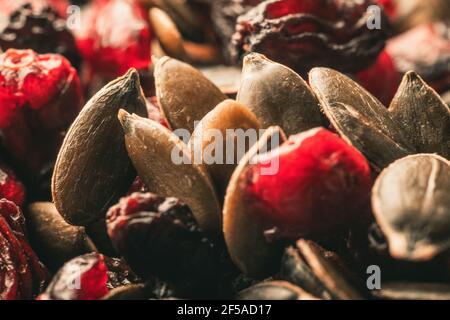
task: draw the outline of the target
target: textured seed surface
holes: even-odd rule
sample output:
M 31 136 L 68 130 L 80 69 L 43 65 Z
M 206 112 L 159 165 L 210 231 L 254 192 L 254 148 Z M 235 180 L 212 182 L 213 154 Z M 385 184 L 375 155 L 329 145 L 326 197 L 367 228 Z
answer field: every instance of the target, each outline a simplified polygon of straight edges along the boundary
M 450 157 L 450 110 L 437 93 L 423 81 L 421 77 L 414 72 L 409 72 L 405 76 L 389 109 L 393 117 L 405 131 L 411 141 L 420 153 L 437 153 L 449 159 Z
M 135 177 L 135 172 L 129 159 L 125 148 L 123 132 L 117 117 L 118 110 L 122 108 L 140 115 L 146 115 L 146 107 L 140 84 L 139 77 L 136 70 L 130 70 L 126 75 L 111 82 L 102 89 L 89 101 L 70 128 L 58 156 L 52 180 L 52 189 L 53 199 L 57 209 L 68 222 L 75 225 L 87 225 L 103 217 L 110 206 L 116 202 L 121 195 L 125 194 Z
M 377 298 L 391 300 L 450 300 L 450 286 L 447 284 L 416 283 L 384 283 L 381 290 L 375 290 L 373 293 Z
M 407 138 L 405 132 L 400 129 L 386 108 L 380 102 L 354 81 L 339 72 L 325 68 L 314 68 L 310 73 L 310 84 L 320 101 L 325 113 L 336 130 L 367 157 L 370 162 L 379 168 L 383 168 L 398 159 L 411 154 L 417 151 Z
M 237 164 L 252 145 L 239 137 L 235 137 L 233 133 L 226 130 L 241 130 L 255 133 L 254 137 L 256 142 L 261 127 L 255 115 L 244 106 L 232 100 L 226 100 L 217 106 L 202 119 L 193 134 L 189 143 L 193 158 L 201 160 L 205 165 L 214 182 L 219 195 L 223 196 L 232 174 Z M 230 152 L 227 148 L 230 146 L 236 146 Z M 230 164 L 226 164 L 231 158 Z
M 250 108 L 255 114 L 265 128 L 270 126 L 279 125 L 289 135 L 296 134 L 306 130 L 325 125 L 325 121 L 320 111 L 319 103 L 307 83 L 296 73 L 290 69 L 280 64 L 276 63 L 257 53 L 251 53 L 245 57 L 241 85 L 238 94 L 237 101 Z
M 168 57 L 163 57 L 156 62 L 155 73 L 156 94 L 160 106 L 172 129 L 187 129 L 191 133 L 194 129 L 194 122 L 199 121 L 220 102 L 228 99 L 218 88 L 199 71 L 188 64 L 182 62 Z
M 255 145 L 248 151 L 235 170 L 232 176 L 226 192 L 225 201 L 223 211 L 223 230 L 228 251 L 233 262 L 243 273 L 253 276 L 258 276 L 270 274 L 273 269 L 278 267 L 278 256 L 282 254 L 274 246 L 269 244 L 264 237 L 263 230 L 253 219 L 247 212 L 247 203 L 243 200 L 239 186 L 242 178 L 242 173 L 249 164 L 253 157 L 257 155 L 261 150 L 267 151 L 274 147 L 273 143 L 277 138 L 279 143 L 283 143 L 286 139 L 285 135 L 279 127 L 270 127 Z
M 264 282 L 244 290 L 239 293 L 237 297 L 238 300 L 317 300 L 317 298 L 307 293 L 302 289 L 288 282 L 280 281 L 273 281 L 269 282 Z
M 120 111 L 119 115 L 125 134 L 126 146 L 130 157 L 141 178 L 150 191 L 165 197 L 176 197 L 190 207 L 200 227 L 206 232 L 213 232 L 220 230 L 221 212 L 220 205 L 210 177 L 203 165 L 196 164 L 192 161 L 189 148 L 176 136 L 169 130 L 156 122 Z
M 450 227 L 450 164 L 448 160 L 436 155 L 421 154 L 400 159 L 384 170 L 375 183 L 372 196 L 372 207 L 377 220 L 388 240 L 390 252 L 392 256 L 399 259 L 419 261 L 428 260 L 440 253 L 450 248 L 450 239 L 448 231 Z

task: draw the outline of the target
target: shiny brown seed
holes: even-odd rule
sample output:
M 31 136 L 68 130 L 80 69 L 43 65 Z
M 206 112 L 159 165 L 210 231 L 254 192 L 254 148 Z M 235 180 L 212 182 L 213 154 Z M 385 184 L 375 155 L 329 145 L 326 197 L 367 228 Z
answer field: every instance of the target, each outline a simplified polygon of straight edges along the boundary
M 172 129 L 186 129 L 191 133 L 194 129 L 194 125 L 195 121 L 199 121 L 218 104 L 227 98 L 220 90 L 199 71 L 191 66 L 178 60 L 167 57 L 163 57 L 156 62 L 155 73 L 156 93 L 159 104 Z
M 269 282 L 263 282 L 242 291 L 237 295 L 237 300 L 317 300 L 319 299 L 308 293 L 303 290 L 303 289 L 292 284 L 288 282 L 282 281 L 271 281 Z
M 298 240 L 297 246 L 311 270 L 333 296 L 335 298 L 341 300 L 359 300 L 363 299 L 363 295 L 359 291 L 353 284 L 336 262 L 331 259 L 327 258 L 327 252 L 312 241 L 304 240 Z
M 124 130 L 126 146 L 129 155 L 140 177 L 150 191 L 164 197 L 175 197 L 188 205 L 202 230 L 209 233 L 219 231 L 221 222 L 221 208 L 211 179 L 204 165 L 194 163 L 189 148 L 175 135 L 171 131 L 154 121 L 129 114 L 122 109 L 119 113 L 119 118 Z
M 373 292 L 374 296 L 379 299 L 390 300 L 450 300 L 450 285 L 446 284 L 442 284 L 422 283 L 383 283 L 381 290 L 377 290 Z
M 117 117 L 117 113 L 120 108 L 142 115 L 146 115 L 146 104 L 140 85 L 139 76 L 136 70 L 132 69 L 126 75 L 111 82 L 102 89 L 88 102 L 74 122 L 66 135 L 55 165 L 52 182 L 52 188 L 53 200 L 58 211 L 70 224 L 79 225 L 87 225 L 104 217 L 107 210 L 127 191 L 136 175 L 125 148 L 123 132 Z
M 182 37 L 177 28 L 175 24 L 167 13 L 160 9 L 155 7 L 149 10 L 149 18 L 153 31 L 165 53 L 168 55 L 178 59 L 185 59 L 186 53 L 184 49 L 183 41 Z
M 151 290 L 144 285 L 146 284 L 133 284 L 129 285 L 123 286 L 113 289 L 101 300 L 147 300 L 152 297 Z
M 223 196 L 232 174 L 237 164 L 249 149 L 253 145 L 250 145 L 248 140 L 242 135 L 248 130 L 249 136 L 253 135 L 256 143 L 259 133 L 260 125 L 255 115 L 244 106 L 232 100 L 226 100 L 218 105 L 202 119 L 193 134 L 189 143 L 193 159 L 197 159 L 206 166 L 213 180 L 219 195 Z M 242 134 L 239 136 L 234 135 L 235 130 L 242 130 Z
M 289 135 L 296 134 L 317 127 L 325 126 L 325 121 L 323 116 L 320 111 L 319 103 L 308 85 L 299 75 L 289 68 L 270 60 L 261 54 L 251 53 L 245 57 L 241 85 L 237 97 L 237 101 L 248 107 L 253 111 L 260 121 L 264 128 L 271 126 L 278 125 Z
M 83 227 L 78 227 L 70 225 L 65 221 L 56 209 L 53 203 L 47 202 L 39 202 L 30 205 L 27 212 L 27 217 L 28 227 L 34 248 L 44 263 L 54 271 L 58 270 L 64 263 L 71 259 L 84 254 L 96 251 L 96 248 L 87 235 Z
M 394 118 L 405 131 L 410 140 L 420 153 L 437 153 L 447 158 L 450 158 L 450 109 L 433 89 L 424 82 L 422 78 L 412 71 L 405 75 L 396 95 L 391 104 L 389 110 Z
M 324 111 L 331 123 L 341 136 L 363 153 L 374 166 L 381 169 L 398 159 L 416 152 L 416 148 L 408 140 L 404 131 L 400 129 L 398 125 L 386 108 L 381 103 L 358 84 L 346 76 L 334 70 L 326 68 L 314 68 L 310 73 L 310 84 L 319 99 Z
M 262 230 L 254 220 L 248 215 L 247 204 L 242 198 L 239 186 L 242 178 L 241 174 L 251 162 L 252 158 L 262 152 L 268 151 L 283 143 L 287 139 L 281 128 L 277 127 L 269 127 L 260 139 L 247 153 L 242 159 L 232 175 L 230 182 L 227 188 L 226 193 L 223 211 L 223 231 L 228 251 L 233 262 L 244 274 L 252 276 L 260 276 L 269 275 L 280 266 L 278 265 L 281 255 L 281 250 L 276 246 L 267 242 Z
M 395 258 L 399 259 L 419 261 L 428 261 L 440 253 L 450 248 L 450 196 L 450 164 L 448 160 L 436 155 L 418 154 L 397 161 L 384 170 L 375 183 L 372 194 L 372 207 L 377 221 L 387 238 L 391 255 Z

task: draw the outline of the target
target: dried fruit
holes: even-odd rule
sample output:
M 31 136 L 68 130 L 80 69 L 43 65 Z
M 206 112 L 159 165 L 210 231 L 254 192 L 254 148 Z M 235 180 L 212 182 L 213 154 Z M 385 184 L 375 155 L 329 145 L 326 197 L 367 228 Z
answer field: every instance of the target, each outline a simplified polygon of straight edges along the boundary
M 104 297 L 108 292 L 107 283 L 108 279 L 107 272 L 107 267 L 105 263 L 105 257 L 100 254 L 93 253 L 78 257 L 67 262 L 56 274 L 44 293 L 38 297 L 39 300 L 98 300 Z
M 199 121 L 218 104 L 228 98 L 202 74 L 191 66 L 180 61 L 166 57 L 162 57 L 156 64 L 155 71 L 156 90 L 159 105 L 170 125 L 171 129 L 185 129 L 193 132 L 195 121 Z
M 136 175 L 125 149 L 123 133 L 120 123 L 117 119 L 117 111 L 124 106 L 129 111 L 142 115 L 146 114 L 145 98 L 143 97 L 137 72 L 132 69 L 126 75 L 111 82 L 100 91 L 88 102 L 74 122 L 67 134 L 58 156 L 52 181 L 53 200 L 58 211 L 70 224 L 79 225 L 88 225 L 104 217 L 107 210 L 113 204 L 127 191 Z
M 243 173 L 251 163 L 257 155 L 268 151 L 277 147 L 286 140 L 284 132 L 278 127 L 270 127 L 240 161 L 232 176 L 226 192 L 225 200 L 223 210 L 223 230 L 228 252 L 233 262 L 243 273 L 253 276 L 263 276 L 272 273 L 278 266 L 278 259 L 281 255 L 280 251 L 277 244 L 267 242 L 264 236 L 264 230 L 254 221 L 253 217 L 249 215 L 248 208 L 249 204 L 244 198 L 240 186 L 243 180 Z M 266 169 L 267 174 L 271 172 L 270 163 L 268 163 Z
M 372 185 L 370 168 L 366 159 L 355 149 L 342 140 L 336 135 L 322 128 L 317 128 L 289 138 L 287 142 L 268 154 L 257 157 L 253 165 L 249 166 L 242 174 L 242 180 L 239 187 L 244 201 L 248 202 L 247 213 L 253 217 L 271 237 L 294 240 L 303 237 L 321 238 L 331 236 L 346 230 L 352 225 L 360 221 L 368 205 L 370 190 Z M 271 175 L 263 175 L 261 170 L 268 162 L 277 164 L 277 170 Z
M 307 84 L 300 76 L 290 69 L 282 65 L 269 60 L 265 56 L 254 53 L 245 56 L 244 63 L 242 81 L 237 97 L 237 101 L 250 108 L 255 114 L 265 128 L 275 125 L 281 126 L 288 135 L 299 133 L 325 124 L 325 122 L 319 108 L 319 102 Z
M 24 186 L 21 181 L 18 180 L 11 169 L 0 162 L 0 199 L 4 198 L 13 202 L 19 206 L 19 207 L 23 205 L 25 200 L 26 195 L 26 191 Z
M 69 225 L 61 216 L 52 203 L 34 203 L 29 206 L 27 213 L 28 224 L 30 232 L 30 237 L 37 252 L 46 265 L 53 270 L 57 270 L 67 261 L 80 255 L 96 251 L 95 247 L 85 232 L 84 227 L 77 227 Z
M 48 275 L 46 269 L 40 262 L 28 243 L 25 232 L 25 220 L 19 208 L 13 202 L 3 199 L 0 202 L 0 264 L 3 268 L 0 268 L 0 300 L 31 299 L 42 290 L 47 280 Z
M 367 14 L 368 6 L 373 3 L 367 0 L 361 1 L 354 0 L 348 1 L 326 0 L 272 0 L 263 2 L 238 19 L 236 30 L 233 40 L 237 57 L 249 52 L 259 52 L 274 60 L 290 67 L 302 75 L 306 75 L 313 66 L 333 67 L 343 72 L 357 72 L 371 65 L 384 47 L 385 42 L 389 28 L 389 23 L 385 14 L 381 11 L 381 23 L 383 28 L 371 30 L 366 26 L 370 23 L 371 14 Z
M 74 37 L 66 26 L 65 16 L 68 4 L 63 1 L 59 1 L 60 8 L 55 7 L 47 0 L 31 1 L 33 2 L 22 1 L 22 6 L 17 5 L 16 9 L 10 12 L 8 17 L 0 18 L 0 46 L 4 51 L 11 48 L 20 49 L 31 49 L 39 53 L 56 53 L 65 56 L 77 69 L 80 65 L 81 61 Z M 58 12 L 59 8 L 62 12 Z
M 219 104 L 200 121 L 193 133 L 189 145 L 194 161 L 199 161 L 205 165 L 217 189 L 218 195 L 223 196 L 236 165 L 256 140 L 258 137 L 260 125 L 254 114 L 244 106 L 232 100 L 226 100 Z M 245 140 L 245 137 L 238 137 L 232 132 L 238 133 L 234 130 L 242 130 L 243 133 L 253 130 L 255 141 L 251 142 Z M 230 150 L 230 146 L 234 146 L 234 150 Z
M 389 243 L 390 254 L 397 259 L 420 261 L 429 260 L 444 251 L 450 248 L 450 242 L 448 231 L 450 224 L 450 197 L 448 193 L 450 185 L 450 161 L 438 156 L 421 154 L 404 158 L 395 162 L 382 172 L 375 184 L 372 194 L 372 205 L 375 216 Z
M 121 199 L 119 203 L 108 211 L 108 232 L 116 248 L 124 257 L 136 273 L 146 279 L 156 276 L 175 285 L 181 293 L 187 292 L 198 295 L 204 294 L 203 290 L 213 289 L 217 281 L 219 262 L 219 257 L 213 245 L 203 234 L 188 207 L 174 198 L 162 198 L 150 193 L 135 193 L 128 197 Z
M 220 227 L 220 205 L 211 180 L 205 167 L 201 164 L 196 164 L 191 157 L 191 153 L 188 147 L 175 135 L 171 131 L 154 121 L 120 111 L 119 115 L 125 134 L 125 142 L 128 153 L 140 177 L 150 191 L 162 196 L 175 197 L 188 204 L 201 229 L 208 233 L 218 231 Z
M 237 296 L 237 300 L 318 300 L 317 298 L 311 295 L 306 292 L 301 288 L 294 285 L 288 282 L 280 281 L 270 281 L 261 283 L 246 289 L 240 292 Z
M 449 31 L 449 24 L 442 22 L 421 25 L 388 41 L 386 48 L 386 53 L 392 61 L 398 74 L 403 74 L 413 69 L 417 73 L 434 89 L 440 94 L 445 92 L 450 89 L 450 69 L 449 65 L 450 57 L 450 51 L 448 44 L 450 40 Z M 416 50 L 411 50 L 411 48 L 419 48 Z M 426 47 L 426 50 L 419 49 Z
M 151 62 L 151 56 L 150 47 L 151 37 L 149 28 L 146 20 L 144 10 L 133 0 L 103 0 L 99 1 L 94 1 L 84 7 L 82 11 L 80 27 L 75 32 L 78 47 L 83 58 L 88 64 L 92 73 L 106 77 L 117 77 L 126 72 L 129 68 L 144 69 L 148 67 Z
M 80 110 L 82 105 L 82 99 L 79 80 L 76 71 L 65 58 L 59 55 L 49 54 L 38 55 L 33 50 L 18 50 L 10 49 L 0 56 L 0 130 L 3 134 L 2 142 L 8 151 L 20 165 L 24 166 L 32 176 L 37 176 L 39 171 L 50 162 L 53 162 L 62 141 L 63 134 Z
M 448 146 L 450 127 L 450 113 L 449 109 L 436 93 L 414 72 L 407 73 L 399 90 L 388 111 L 380 102 L 352 80 L 336 71 L 324 68 L 314 68 L 310 74 L 310 83 L 330 121 L 339 134 L 364 154 L 373 166 L 381 170 L 394 161 L 409 155 L 421 152 L 437 152 L 446 157 L 450 151 Z

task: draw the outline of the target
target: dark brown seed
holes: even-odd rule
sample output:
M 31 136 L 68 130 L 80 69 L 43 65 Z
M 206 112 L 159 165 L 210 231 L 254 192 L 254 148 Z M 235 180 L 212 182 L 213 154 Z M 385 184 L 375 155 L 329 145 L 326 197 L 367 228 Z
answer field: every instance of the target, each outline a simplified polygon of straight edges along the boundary
M 299 75 L 289 68 L 268 59 L 263 55 L 255 53 L 251 53 L 245 57 L 241 85 L 237 97 L 237 101 L 250 108 L 255 114 L 264 128 L 271 126 L 279 125 L 289 135 L 296 134 L 317 127 L 325 126 L 325 121 L 323 116 L 320 111 L 319 103 L 308 85 Z
M 386 108 L 375 98 L 358 84 L 346 76 L 334 70 L 325 68 L 314 68 L 310 73 L 310 83 L 331 123 L 341 136 L 363 153 L 374 166 L 381 169 L 396 160 L 411 154 L 416 153 L 416 149 L 408 139 L 405 133 L 398 125 Z
M 328 291 L 323 284 L 315 275 L 308 265 L 298 249 L 294 247 L 288 247 L 286 250 L 282 260 L 282 265 L 280 273 L 282 278 L 299 286 L 312 294 L 325 300 L 332 300 L 332 295 Z
M 84 254 L 96 251 L 95 247 L 85 232 L 84 228 L 70 225 L 65 221 L 56 209 L 53 203 L 48 202 L 32 203 L 28 209 L 27 220 L 31 238 L 35 249 L 39 256 L 46 265 L 53 270 L 57 270 L 66 262 L 71 259 Z
M 282 253 L 278 247 L 266 241 L 262 228 L 248 215 L 247 204 L 242 198 L 239 186 L 242 178 L 242 173 L 251 162 L 252 158 L 262 152 L 268 151 L 282 144 L 287 139 L 281 128 L 277 127 L 270 127 L 259 140 L 247 153 L 242 159 L 232 175 L 230 182 L 226 191 L 223 213 L 223 230 L 228 251 L 233 262 L 244 274 L 251 276 L 262 276 L 269 275 L 279 267 L 279 259 Z
M 288 282 L 282 281 L 273 281 L 269 282 L 264 282 L 251 287 L 244 290 L 237 294 L 237 300 L 317 300 L 317 298 L 309 294 L 302 289 Z
M 123 132 L 117 117 L 117 113 L 120 108 L 142 115 L 146 115 L 146 104 L 143 96 L 137 71 L 132 69 L 126 75 L 111 82 L 96 94 L 85 106 L 69 130 L 59 153 L 56 163 L 52 181 L 52 189 L 53 199 L 57 209 L 67 222 L 76 225 L 87 225 L 104 217 L 107 210 L 127 191 L 136 175 L 125 148 Z
M 314 274 L 323 284 L 335 299 L 344 300 L 359 300 L 363 299 L 363 296 L 351 281 L 349 275 L 344 274 L 342 269 L 336 261 L 327 257 L 327 252 L 322 248 L 313 242 L 305 240 L 298 240 L 297 246 L 304 258 L 304 259 L 311 269 Z
M 436 155 L 421 154 L 407 157 L 397 161 L 384 170 L 375 183 L 372 194 L 372 205 L 375 216 L 388 241 L 391 255 L 398 259 L 420 261 L 427 261 L 444 251 L 450 248 L 450 196 L 450 164 L 448 160 Z
M 208 233 L 219 231 L 221 223 L 221 208 L 211 179 L 204 165 L 194 163 L 189 148 L 175 135 L 171 131 L 154 121 L 129 114 L 121 109 L 119 116 L 125 135 L 126 146 L 129 155 L 140 177 L 150 191 L 164 197 L 175 197 L 189 206 L 201 229 Z
M 446 284 L 412 283 L 384 283 L 381 290 L 373 291 L 373 294 L 376 298 L 388 300 L 450 300 L 450 285 Z
M 450 109 L 435 91 L 424 82 L 415 72 L 411 71 L 405 75 L 396 95 L 392 102 L 389 110 L 394 118 L 405 131 L 410 140 L 420 153 L 437 153 L 447 158 L 450 158 Z
M 110 291 L 102 300 L 146 300 L 151 299 L 152 295 L 149 289 L 143 284 L 133 284 L 131 285 L 121 286 Z
M 224 194 L 236 165 L 241 159 L 236 157 L 242 157 L 248 151 L 251 146 L 248 141 L 239 139 L 231 133 L 227 134 L 226 130 L 237 130 L 241 129 L 245 132 L 255 133 L 254 138 L 256 143 L 258 136 L 261 127 L 255 115 L 246 107 L 232 100 L 227 100 L 221 103 L 205 116 L 196 128 L 189 143 L 189 147 L 192 153 L 192 158 L 200 160 L 206 167 L 221 198 Z M 219 145 L 219 138 L 221 139 L 222 149 L 216 150 L 215 146 Z M 228 152 L 230 146 L 234 148 Z M 226 164 L 229 159 L 230 164 Z
M 191 133 L 194 129 L 194 122 L 199 121 L 218 104 L 228 98 L 220 90 L 199 71 L 191 66 L 178 60 L 167 57 L 163 57 L 156 62 L 155 73 L 156 94 L 160 106 L 172 129 L 186 129 Z

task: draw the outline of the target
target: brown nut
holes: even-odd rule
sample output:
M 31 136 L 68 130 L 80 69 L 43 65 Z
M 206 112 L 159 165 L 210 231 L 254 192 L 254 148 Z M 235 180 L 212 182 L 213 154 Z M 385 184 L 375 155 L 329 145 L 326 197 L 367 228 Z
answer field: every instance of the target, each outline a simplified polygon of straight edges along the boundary
M 30 236 L 33 242 L 34 248 L 44 263 L 53 270 L 57 270 L 66 262 L 71 259 L 84 254 L 96 251 L 96 247 L 88 237 L 83 227 L 78 227 L 70 225 L 66 222 L 56 209 L 53 203 L 47 202 L 32 203 L 28 208 L 27 217 L 28 227 L 30 231 Z
M 247 153 L 242 159 L 235 170 L 232 176 L 226 192 L 223 213 L 223 230 L 228 252 L 233 262 L 244 274 L 252 276 L 262 276 L 270 274 L 277 268 L 282 252 L 276 245 L 270 244 L 266 241 L 262 228 L 248 215 L 247 204 L 242 198 L 239 186 L 242 178 L 242 173 L 251 162 L 252 158 L 257 155 L 262 151 L 264 152 L 276 147 L 285 141 L 286 137 L 281 128 L 277 127 L 269 127 L 259 140 Z
M 448 106 L 434 90 L 424 82 L 422 78 L 414 72 L 408 72 L 404 77 L 399 89 L 390 106 L 389 110 L 393 117 L 404 130 L 407 136 L 419 153 L 436 153 L 450 159 L 450 110 Z
M 377 221 L 387 238 L 391 255 L 396 259 L 419 261 L 428 261 L 440 253 L 450 248 L 450 235 L 448 231 L 450 227 L 450 164 L 448 160 L 436 155 L 419 154 L 396 161 L 381 173 L 374 186 L 372 194 L 372 207 Z
M 270 281 L 268 282 L 263 282 L 239 292 L 237 296 L 237 300 L 318 300 L 317 298 L 309 294 L 302 289 L 288 282 L 282 281 Z
M 384 283 L 381 290 L 377 290 L 373 292 L 374 296 L 379 299 L 390 300 L 450 300 L 450 285 L 446 284 L 430 283 L 404 283 L 400 282 L 398 283 Z
M 88 225 L 104 217 L 108 209 L 127 191 L 136 175 L 133 167 L 128 157 L 124 142 L 123 132 L 117 117 L 117 113 L 120 108 L 125 108 L 129 111 L 142 115 L 146 115 L 146 105 L 140 85 L 139 76 L 136 70 L 131 69 L 127 74 L 109 83 L 88 102 L 76 119 L 69 130 L 65 138 L 56 162 L 52 180 L 52 190 L 53 200 L 58 211 L 71 225 Z
M 168 121 L 172 129 L 185 129 L 193 133 L 195 121 L 199 121 L 218 104 L 227 98 L 220 90 L 199 71 L 191 66 L 178 60 L 167 57 L 163 57 L 156 62 L 155 75 L 156 93 L 160 107 Z
M 244 106 L 232 100 L 226 100 L 217 105 L 214 109 L 205 116 L 195 129 L 193 134 L 189 143 L 189 147 L 192 153 L 192 157 L 195 161 L 200 160 L 206 167 L 210 175 L 213 180 L 219 195 L 223 196 L 232 174 L 237 164 L 252 145 L 244 135 L 238 136 L 232 133 L 240 129 L 243 133 L 247 133 L 254 138 L 253 144 L 257 142 L 260 126 L 259 122 L 254 114 Z M 216 147 L 221 148 L 216 151 Z
M 221 222 L 221 208 L 211 180 L 205 167 L 192 161 L 189 148 L 175 135 L 171 131 L 154 121 L 129 114 L 122 109 L 119 113 L 119 118 L 124 130 L 126 146 L 129 155 L 140 177 L 150 191 L 164 197 L 175 197 L 188 205 L 202 230 L 208 233 L 219 231 Z
M 400 158 L 416 152 L 415 148 L 408 140 L 405 134 L 398 126 L 386 108 L 381 103 L 358 84 L 346 76 L 334 70 L 325 68 L 315 68 L 309 73 L 310 84 L 320 101 L 324 111 L 331 123 L 341 136 L 363 153 L 374 166 L 381 169 Z
M 308 85 L 297 73 L 285 66 L 270 60 L 263 55 L 256 53 L 251 53 L 245 57 L 241 85 L 238 92 L 237 101 L 250 108 L 255 114 L 264 128 L 277 125 L 281 127 L 288 135 L 296 134 L 317 127 L 321 127 L 325 125 L 325 121 L 320 109 L 318 100 Z

